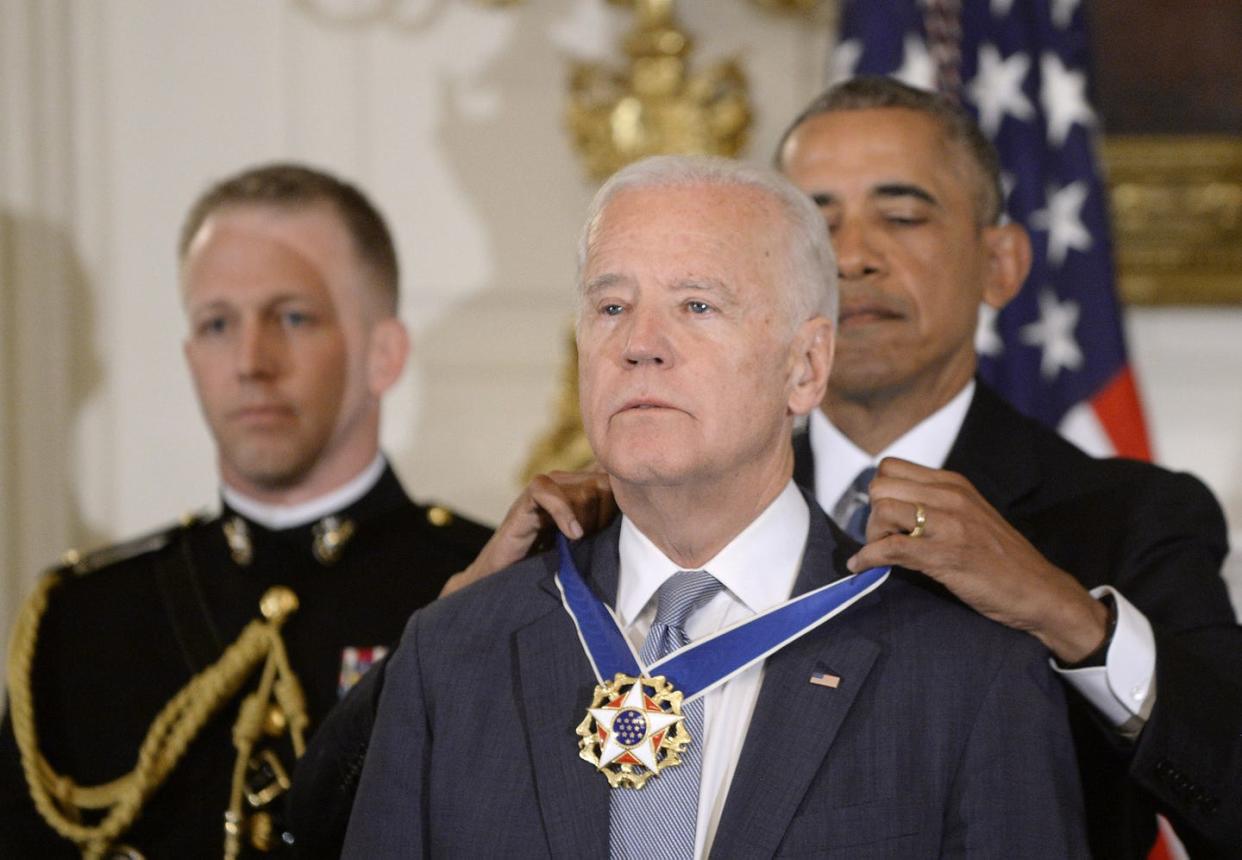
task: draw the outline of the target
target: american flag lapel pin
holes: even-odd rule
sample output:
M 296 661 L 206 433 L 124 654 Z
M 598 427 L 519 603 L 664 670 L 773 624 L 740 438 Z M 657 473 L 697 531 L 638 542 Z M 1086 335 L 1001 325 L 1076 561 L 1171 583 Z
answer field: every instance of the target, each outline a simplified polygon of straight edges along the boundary
M 809 679 L 810 683 L 817 685 L 835 689 L 839 686 L 841 680 L 840 676 L 826 672 L 815 672 Z

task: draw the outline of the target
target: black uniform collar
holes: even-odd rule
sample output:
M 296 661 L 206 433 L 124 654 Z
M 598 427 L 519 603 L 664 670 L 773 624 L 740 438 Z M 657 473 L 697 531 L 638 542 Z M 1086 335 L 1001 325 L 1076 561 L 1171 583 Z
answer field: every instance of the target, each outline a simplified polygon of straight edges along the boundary
M 218 528 L 233 560 L 242 568 L 308 557 L 325 566 L 330 566 L 340 558 L 360 528 L 410 503 L 409 499 L 390 465 L 386 465 L 375 485 L 357 500 L 340 510 L 309 523 L 285 529 L 272 530 L 243 515 L 222 499 Z

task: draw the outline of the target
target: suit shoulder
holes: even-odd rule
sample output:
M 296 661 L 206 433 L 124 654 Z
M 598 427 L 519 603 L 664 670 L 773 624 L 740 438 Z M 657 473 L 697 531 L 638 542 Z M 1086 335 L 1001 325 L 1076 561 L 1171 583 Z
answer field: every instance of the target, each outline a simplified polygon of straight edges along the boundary
M 552 552 L 528 558 L 448 596 L 439 599 L 417 612 L 424 624 L 443 629 L 450 635 L 461 628 L 512 629 L 523 626 L 532 619 L 560 606 L 560 598 L 550 578 L 556 568 L 556 554 Z
M 1056 432 L 1023 415 L 1015 413 L 1016 418 L 1027 424 L 1037 455 L 1043 466 L 1042 473 L 1047 479 L 1065 481 L 1086 488 L 1113 489 L 1125 488 L 1133 492 L 1169 496 L 1181 502 L 1186 500 L 1219 507 L 1214 495 L 1201 479 L 1191 473 L 1174 471 L 1153 463 L 1122 457 L 1093 457 Z
M 1191 473 L 1174 471 L 1152 463 L 1119 457 L 1093 458 L 1066 443 L 1078 456 L 1073 462 L 1061 461 L 1071 467 L 1060 471 L 1065 478 L 1071 478 L 1086 489 L 1113 493 L 1124 492 L 1133 504 L 1147 504 L 1162 508 L 1171 506 L 1216 513 L 1217 518 L 1223 517 L 1218 500 L 1202 480 Z
M 885 599 L 894 617 L 893 629 L 917 642 L 937 644 L 933 650 L 939 658 L 950 657 L 966 661 L 961 665 L 968 665 L 999 658 L 1015 649 L 1028 652 L 1032 662 L 1046 662 L 1046 648 L 1031 635 L 991 620 L 964 604 L 946 589 L 920 574 L 895 567 L 888 583 L 884 587 L 888 592 Z M 952 631 L 952 636 L 946 636 L 944 631 Z

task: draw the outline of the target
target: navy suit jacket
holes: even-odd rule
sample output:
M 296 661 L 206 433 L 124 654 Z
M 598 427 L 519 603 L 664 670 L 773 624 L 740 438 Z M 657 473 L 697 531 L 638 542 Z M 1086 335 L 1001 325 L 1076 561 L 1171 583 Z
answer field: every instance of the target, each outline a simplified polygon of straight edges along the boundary
M 1079 857 L 1086 856 L 1083 812 L 1060 684 L 1036 641 L 985 619 L 898 571 L 884 585 L 832 621 L 771 656 L 711 852 L 712 857 Z M 590 699 L 595 678 L 553 582 L 555 555 L 532 559 L 415 613 L 391 659 L 345 845 L 345 857 L 607 857 L 609 797 L 607 780 L 579 757 L 575 729 Z M 812 502 L 812 523 L 795 594 L 838 579 L 853 548 Z M 599 598 L 612 603 L 618 578 L 617 522 L 573 547 L 578 567 Z M 836 690 L 808 682 L 816 671 L 840 676 Z
M 1133 460 L 1091 458 L 1053 432 L 1020 414 L 981 381 L 944 467 L 964 475 L 995 508 L 1047 558 L 1089 587 L 1112 585 L 1149 618 L 1157 641 L 1156 704 L 1136 743 L 1124 742 L 1075 691 L 1068 696 L 1088 818 L 1092 853 L 1097 858 L 1145 858 L 1155 836 L 1155 812 L 1168 815 L 1194 858 L 1242 858 L 1242 638 L 1220 572 L 1227 545 L 1224 519 L 1217 501 L 1198 479 Z M 795 439 L 795 480 L 813 490 L 814 466 L 805 434 Z

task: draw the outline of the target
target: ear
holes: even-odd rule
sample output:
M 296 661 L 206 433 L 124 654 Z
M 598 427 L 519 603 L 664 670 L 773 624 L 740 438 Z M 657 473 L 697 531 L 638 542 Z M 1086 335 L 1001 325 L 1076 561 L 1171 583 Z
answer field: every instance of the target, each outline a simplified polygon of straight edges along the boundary
M 825 395 L 833 359 L 834 333 L 834 324 L 825 317 L 817 316 L 799 325 L 791 349 L 793 353 L 788 408 L 792 415 L 806 415 L 819 406 Z
M 374 324 L 370 336 L 367 373 L 368 377 L 368 389 L 374 397 L 379 398 L 393 386 L 403 371 L 410 349 L 410 343 L 407 331 L 402 322 L 396 317 L 387 317 Z
M 1024 228 L 1015 222 L 989 227 L 983 229 L 983 240 L 988 253 L 988 271 L 982 299 L 988 305 L 999 310 L 1009 303 L 1019 292 L 1030 270 L 1032 259 L 1032 251 L 1029 236 Z

